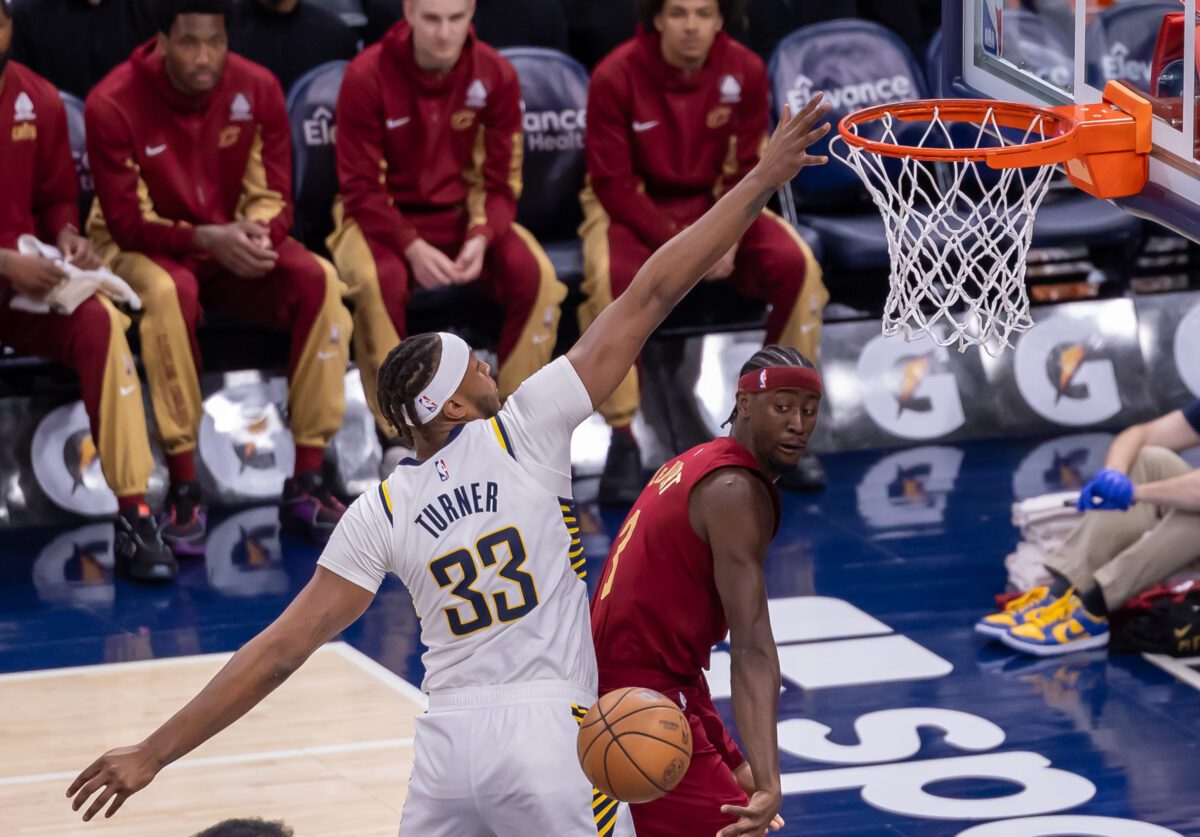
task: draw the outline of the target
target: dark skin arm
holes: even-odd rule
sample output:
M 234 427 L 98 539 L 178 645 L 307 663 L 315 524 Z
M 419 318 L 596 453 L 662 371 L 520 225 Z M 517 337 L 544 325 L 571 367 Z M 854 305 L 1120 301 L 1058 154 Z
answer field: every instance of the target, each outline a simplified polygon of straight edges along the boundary
M 786 110 L 759 163 L 703 216 L 653 254 L 636 275 L 628 289 L 604 311 L 566 354 L 596 407 L 608 398 L 632 367 L 650 335 L 713 265 L 732 248 L 765 206 L 778 187 L 790 181 L 801 167 L 824 164 L 827 158 L 808 155 L 805 150 L 829 131 L 829 124 L 819 124 L 828 110 L 818 93 L 795 117 Z
M 89 821 L 112 800 L 105 817 L 111 817 L 129 796 L 148 785 L 162 768 L 183 756 L 246 714 L 302 665 L 315 650 L 357 620 L 374 598 L 374 594 L 319 566 L 314 576 L 287 609 L 269 626 L 243 646 L 194 698 L 140 744 L 108 751 L 78 775 L 65 794 L 75 797 L 71 807 L 77 811 L 99 792 L 82 819 Z
M 782 804 L 776 726 L 781 679 L 778 657 L 769 618 L 764 572 L 766 550 L 774 531 L 774 505 L 768 489 L 761 479 L 742 468 L 725 468 L 711 473 L 694 488 L 689 501 L 689 518 L 695 533 L 709 545 L 713 555 L 715 580 L 730 631 L 732 687 L 734 714 L 754 783 L 747 807 L 723 805 L 722 812 L 739 816 L 738 822 L 721 830 L 718 836 L 761 835 L 771 826 Z

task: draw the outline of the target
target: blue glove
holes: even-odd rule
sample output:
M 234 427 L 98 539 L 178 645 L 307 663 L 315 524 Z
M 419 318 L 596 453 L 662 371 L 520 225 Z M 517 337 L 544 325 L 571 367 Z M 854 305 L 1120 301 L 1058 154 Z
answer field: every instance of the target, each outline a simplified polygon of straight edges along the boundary
M 1134 485 L 1127 475 L 1111 469 L 1101 469 L 1080 492 L 1077 507 L 1079 511 L 1102 510 L 1127 510 L 1133 503 Z

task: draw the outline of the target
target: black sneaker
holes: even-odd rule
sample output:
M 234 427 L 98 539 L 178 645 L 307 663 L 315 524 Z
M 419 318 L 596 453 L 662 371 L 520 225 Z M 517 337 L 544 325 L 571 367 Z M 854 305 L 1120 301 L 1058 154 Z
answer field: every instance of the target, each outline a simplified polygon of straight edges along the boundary
M 186 556 L 203 556 L 205 545 L 207 512 L 199 482 L 189 481 L 171 484 L 164 506 L 161 530 L 162 539 L 174 554 Z
M 604 505 L 632 505 L 639 497 L 644 485 L 640 450 L 635 440 L 629 434 L 613 432 L 598 492 L 599 502 Z
M 824 489 L 827 483 L 827 477 L 826 472 L 821 462 L 815 454 L 808 453 L 802 456 L 795 469 L 781 476 L 777 483 L 779 488 L 794 492 L 812 492 Z
M 318 471 L 307 471 L 285 480 L 280 511 L 281 528 L 285 531 L 319 544 L 325 543 L 345 512 L 346 507 L 325 484 L 322 474 Z
M 116 572 L 125 577 L 140 581 L 168 582 L 174 579 L 178 571 L 177 563 L 161 537 L 157 521 L 146 506 L 142 505 L 135 510 L 122 511 L 118 516 L 115 525 L 114 555 Z

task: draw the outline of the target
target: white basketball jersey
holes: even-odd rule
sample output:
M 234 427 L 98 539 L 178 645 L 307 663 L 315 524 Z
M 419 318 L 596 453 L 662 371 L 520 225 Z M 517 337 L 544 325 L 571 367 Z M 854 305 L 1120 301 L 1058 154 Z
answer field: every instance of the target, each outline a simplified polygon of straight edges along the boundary
M 442 449 L 427 461 L 405 460 L 378 488 L 363 495 L 346 511 L 318 564 L 374 593 L 388 571 L 396 574 L 410 591 L 421 623 L 427 691 L 501 684 L 561 681 L 596 691 L 596 673 L 578 520 L 571 498 L 570 441 L 573 429 L 593 412 L 589 396 L 567 358 L 559 358 L 526 381 L 495 419 L 473 422 L 456 429 Z

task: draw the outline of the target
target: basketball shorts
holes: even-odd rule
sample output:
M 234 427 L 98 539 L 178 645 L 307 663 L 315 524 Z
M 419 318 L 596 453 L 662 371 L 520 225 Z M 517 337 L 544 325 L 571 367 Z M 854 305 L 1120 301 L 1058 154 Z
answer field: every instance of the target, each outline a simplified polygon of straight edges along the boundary
M 399 830 L 401 837 L 527 837 L 544 834 L 559 837 L 632 837 L 634 832 L 628 807 L 598 794 L 583 773 L 576 754 L 577 718 L 596 698 L 585 689 L 566 683 L 543 683 L 441 691 L 430 695 L 429 711 L 416 719 L 414 763 Z

